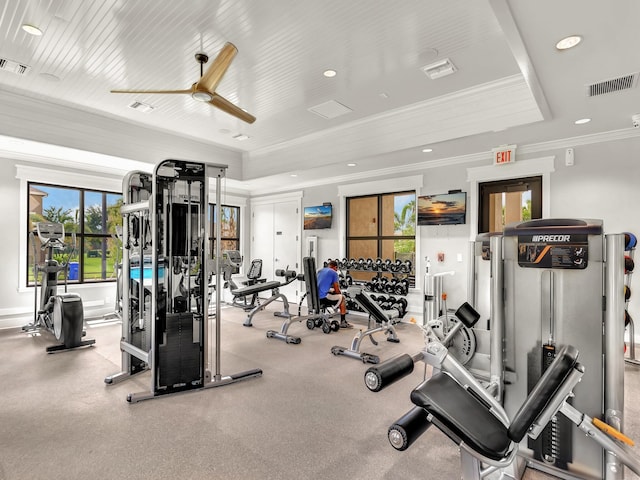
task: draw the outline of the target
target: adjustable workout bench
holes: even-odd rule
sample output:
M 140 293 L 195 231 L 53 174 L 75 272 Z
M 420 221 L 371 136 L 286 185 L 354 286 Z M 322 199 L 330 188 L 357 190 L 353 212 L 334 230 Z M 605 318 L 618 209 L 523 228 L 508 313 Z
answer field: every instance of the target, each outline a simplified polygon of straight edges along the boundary
M 232 305 L 243 309 L 246 311 L 252 310 L 256 305 L 260 303 L 259 292 L 251 294 L 251 298 L 248 302 L 248 295 L 237 294 L 237 290 L 242 288 L 237 286 L 229 272 L 229 278 L 227 279 L 233 298 Z M 240 283 L 246 286 L 253 286 L 257 284 L 266 282 L 266 279 L 261 278 L 262 266 L 262 259 L 254 259 L 251 263 L 249 270 L 246 276 L 247 280 Z
M 279 332 L 272 330 L 266 332 L 267 337 L 283 340 L 289 343 L 299 344 L 301 341 L 300 337 L 295 337 L 288 334 L 288 329 L 292 322 L 299 322 L 306 321 L 307 328 L 312 329 L 319 326 L 325 334 L 339 329 L 338 322 L 330 320 L 331 315 L 324 311 L 319 300 L 316 274 L 315 261 L 314 257 L 303 257 L 303 275 L 298 275 L 298 280 L 304 281 L 306 289 L 306 294 L 302 297 L 307 299 L 308 314 L 304 316 L 301 315 L 302 300 L 300 304 L 297 316 L 291 316 L 288 311 L 288 305 L 286 315 L 282 314 L 285 319 Z
M 279 292 L 279 288 L 293 282 L 297 277 L 296 271 L 279 269 L 274 273 L 280 277 L 284 277 L 285 282 L 275 281 L 268 281 L 233 290 L 234 296 L 241 296 L 258 295 L 259 293 L 271 290 L 271 297 L 260 303 L 251 309 L 247 319 L 242 325 L 249 327 L 253 326 L 252 321 L 254 315 L 265 308 L 268 305 L 278 299 L 282 299 L 284 311 L 274 313 L 274 316 L 289 317 L 289 303 L 285 295 Z
M 573 346 L 565 346 L 558 353 L 555 359 L 536 384 L 511 421 L 502 407 L 496 400 L 447 350 L 440 342 L 431 342 L 422 353 L 424 361 L 440 371 L 414 389 L 411 394 L 411 400 L 416 406 L 394 423 L 388 430 L 388 437 L 392 446 L 398 450 L 405 450 L 432 425 L 436 426 L 460 447 L 463 480 L 477 480 L 499 470 L 510 478 L 521 478 L 526 466 L 518 455 L 520 442 L 526 437 L 537 438 L 550 421 L 560 412 L 587 435 L 636 473 L 640 474 L 640 461 L 619 442 L 632 444 L 631 440 L 612 427 L 579 411 L 567 402 L 574 395 L 573 390 L 585 373 L 584 367 L 577 362 L 578 352 Z M 382 375 L 390 385 L 407 367 L 407 355 L 392 359 L 380 365 L 385 373 L 372 374 L 373 366 L 365 373 L 365 381 L 370 389 L 376 375 Z
M 366 331 L 360 330 L 354 337 L 349 348 L 335 346 L 331 348 L 331 352 L 335 355 L 342 355 L 361 360 L 365 363 L 377 364 L 380 360 L 378 356 L 360 351 L 360 347 L 363 339 L 369 337 L 374 346 L 378 344 L 372 335 L 378 332 L 384 332 L 387 336 L 387 341 L 396 343 L 400 343 L 393 325 L 400 320 L 400 312 L 396 309 L 384 310 L 365 293 L 361 287 L 353 286 L 347 289 L 346 295 L 354 299 L 360 306 L 363 310 L 369 314 L 369 323 Z M 371 319 L 375 320 L 375 326 L 371 329 Z

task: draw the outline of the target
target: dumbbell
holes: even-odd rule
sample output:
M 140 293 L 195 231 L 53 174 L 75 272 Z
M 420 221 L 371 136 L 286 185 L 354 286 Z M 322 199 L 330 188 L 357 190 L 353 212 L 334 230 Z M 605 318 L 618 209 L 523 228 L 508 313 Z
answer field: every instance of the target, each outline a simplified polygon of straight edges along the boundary
M 625 310 L 624 317 L 625 324 L 625 328 L 627 327 L 632 320 L 627 310 Z
M 371 270 L 372 270 L 374 266 L 374 262 L 373 259 L 369 258 L 367 258 L 365 262 L 365 265 L 366 269 Z
M 383 264 L 383 270 L 386 271 L 391 271 L 391 267 L 393 262 L 389 259 L 386 259 Z
M 353 270 L 357 269 L 357 265 L 358 263 L 356 259 L 352 258 L 348 260 L 349 265 L 349 269 L 353 269 Z
M 356 267 L 361 270 L 364 270 L 365 268 L 366 263 L 364 258 L 359 258 L 357 262 L 358 266 Z
M 633 271 L 634 267 L 634 260 L 629 256 L 625 255 L 624 259 L 625 261 L 625 273 L 629 273 Z
M 393 278 L 390 280 L 385 284 L 384 291 L 389 294 L 395 293 L 395 288 L 397 284 L 397 279 Z
M 404 317 L 406 313 L 407 309 L 407 303 L 406 299 L 402 298 L 403 299 L 399 299 L 394 303 L 392 304 L 391 308 L 394 309 L 394 308 L 398 310 L 400 318 Z
M 405 260 L 401 269 L 402 272 L 405 273 L 410 273 L 412 269 L 412 264 L 411 260 Z
M 347 258 L 342 258 L 342 259 L 339 263 L 340 268 L 343 269 L 348 269 L 349 267 L 349 262 Z
M 634 249 L 636 245 L 637 241 L 636 236 L 633 234 L 629 232 L 625 232 L 624 234 L 625 240 L 625 251 L 628 251 Z
M 377 258 L 375 261 L 375 263 L 374 268 L 378 271 L 382 271 L 383 267 L 383 262 L 381 258 Z
M 404 279 L 397 282 L 394 288 L 394 293 L 398 295 L 407 295 L 408 291 L 408 280 Z
M 625 301 L 628 301 L 630 298 L 631 294 L 631 290 L 629 286 L 625 285 L 624 288 L 624 295 Z

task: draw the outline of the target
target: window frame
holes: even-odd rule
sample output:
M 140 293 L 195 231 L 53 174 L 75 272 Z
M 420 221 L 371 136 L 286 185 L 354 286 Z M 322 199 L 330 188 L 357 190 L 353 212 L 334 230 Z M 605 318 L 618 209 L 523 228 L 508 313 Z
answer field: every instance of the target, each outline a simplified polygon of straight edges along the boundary
M 236 232 L 237 236 L 233 237 L 225 236 L 220 237 L 222 241 L 232 241 L 236 242 L 237 250 L 241 252 L 241 237 L 242 211 L 241 206 L 222 203 L 220 208 L 227 208 L 234 209 L 238 212 L 236 216 L 237 220 Z M 215 238 L 216 231 L 214 218 L 215 216 L 215 203 L 209 203 L 209 236 L 210 254 L 213 259 L 215 256 L 215 248 L 216 236 Z
M 113 234 L 109 232 L 103 233 L 85 232 L 85 193 L 96 193 L 102 196 L 107 195 L 113 195 L 122 197 L 122 193 L 118 191 L 113 191 L 92 187 L 86 187 L 56 183 L 32 179 L 26 179 L 25 220 L 25 255 L 22 256 L 25 269 L 24 281 L 20 284 L 28 288 L 33 287 L 35 283 L 31 283 L 29 277 L 29 271 L 31 267 L 29 260 L 30 250 L 32 248 L 29 243 L 29 233 L 28 229 L 31 214 L 30 209 L 30 204 L 31 188 L 45 187 L 77 191 L 79 196 L 78 207 L 78 230 L 77 232 L 65 232 L 65 243 L 68 243 L 67 238 L 72 237 L 75 233 L 76 239 L 76 253 L 78 260 L 78 278 L 73 280 L 67 279 L 68 284 L 78 285 L 111 283 L 117 280 L 116 276 L 108 278 L 97 278 L 85 279 L 85 263 L 84 259 L 85 253 L 85 240 L 90 239 L 111 240 Z
M 384 218 L 384 197 L 403 195 L 413 195 L 416 207 L 414 209 L 414 223 L 417 212 L 417 191 L 413 190 L 395 191 L 349 196 L 345 198 L 345 250 L 347 259 L 353 257 L 350 251 L 350 244 L 352 241 L 365 240 L 375 240 L 376 244 L 377 254 L 373 259 L 378 258 L 384 259 L 382 254 L 385 241 L 413 240 L 414 244 L 414 257 L 417 261 L 418 245 L 417 226 L 414 226 L 414 235 L 384 235 L 384 226 L 389 220 Z M 350 228 L 351 208 L 351 200 L 375 198 L 377 203 L 376 222 L 376 235 L 351 235 Z M 415 287 L 415 272 L 417 267 L 415 260 L 410 276 L 411 286 Z M 395 218 L 390 219 L 393 222 Z

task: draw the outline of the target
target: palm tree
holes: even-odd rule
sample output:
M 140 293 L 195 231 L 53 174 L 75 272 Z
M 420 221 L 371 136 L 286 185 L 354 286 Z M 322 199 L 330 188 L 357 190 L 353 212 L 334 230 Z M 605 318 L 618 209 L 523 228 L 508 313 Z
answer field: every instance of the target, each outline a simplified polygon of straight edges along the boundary
M 399 214 L 396 210 L 394 213 L 394 231 L 403 235 L 415 235 L 415 206 L 416 204 L 415 199 L 407 203 L 402 209 Z

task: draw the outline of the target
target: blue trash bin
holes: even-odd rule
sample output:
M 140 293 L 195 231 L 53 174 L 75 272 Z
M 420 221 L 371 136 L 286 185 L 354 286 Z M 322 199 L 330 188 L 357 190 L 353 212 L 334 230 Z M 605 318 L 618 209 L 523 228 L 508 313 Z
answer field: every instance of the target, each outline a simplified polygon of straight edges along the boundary
M 78 280 L 79 276 L 79 263 L 77 262 L 70 262 L 69 265 L 68 280 Z

